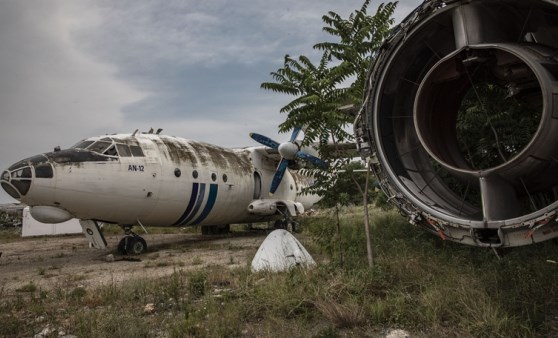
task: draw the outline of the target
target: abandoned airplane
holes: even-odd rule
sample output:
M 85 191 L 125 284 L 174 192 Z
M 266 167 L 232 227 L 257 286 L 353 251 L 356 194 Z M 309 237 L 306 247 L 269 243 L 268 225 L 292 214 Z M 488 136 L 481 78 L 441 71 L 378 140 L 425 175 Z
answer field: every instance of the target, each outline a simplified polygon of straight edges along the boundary
M 300 150 L 296 139 L 301 129 L 295 129 L 289 142 L 279 143 L 259 134 L 251 134 L 252 138 L 265 145 L 238 149 L 228 149 L 201 142 L 163 135 L 158 132 L 107 135 L 88 138 L 67 149 L 37 155 L 15 163 L 2 173 L 0 184 L 9 195 L 30 206 L 32 216 L 43 223 L 58 223 L 74 218 L 79 218 L 84 233 L 95 248 L 106 248 L 106 242 L 99 227 L 99 222 L 120 224 L 126 233 L 118 245 L 119 252 L 137 254 L 144 251 L 147 245 L 144 239 L 131 231 L 132 225 L 149 226 L 202 226 L 202 233 L 216 233 L 229 230 L 229 224 L 267 221 L 276 219 L 278 228 L 296 224 L 292 219 L 320 200 L 316 195 L 300 194 L 303 189 L 313 183 L 313 179 L 288 168 L 298 157 L 322 166 L 326 165 L 323 161 Z

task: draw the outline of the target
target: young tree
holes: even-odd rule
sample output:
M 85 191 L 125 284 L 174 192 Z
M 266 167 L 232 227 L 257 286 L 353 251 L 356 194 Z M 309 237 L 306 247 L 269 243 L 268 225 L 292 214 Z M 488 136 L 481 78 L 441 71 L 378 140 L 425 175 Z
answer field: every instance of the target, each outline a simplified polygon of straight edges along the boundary
M 343 19 L 340 15 L 334 12 L 329 12 L 321 18 L 327 26 L 322 29 L 333 36 L 338 38 L 339 42 L 324 42 L 316 44 L 314 48 L 330 52 L 334 58 L 345 64 L 344 68 L 347 73 L 346 75 L 354 77 L 354 81 L 350 85 L 350 97 L 353 103 L 359 105 L 362 103 L 364 87 L 367 76 L 371 63 L 374 59 L 378 50 L 389 32 L 390 28 L 394 22 L 392 16 L 398 2 L 393 2 L 383 3 L 379 5 L 374 15 L 368 15 L 367 10 L 371 0 L 365 0 L 361 8 L 350 15 L 347 19 Z
M 261 88 L 290 95 L 297 97 L 281 109 L 281 113 L 288 113 L 287 119 L 279 126 L 282 132 L 299 127 L 305 127 L 305 137 L 302 145 L 318 144 L 318 150 L 322 159 L 331 163 L 328 170 L 316 169 L 308 169 L 309 173 L 315 177 L 318 182 L 307 191 L 323 195 L 335 185 L 336 173 L 348 165 L 350 158 L 340 157 L 341 149 L 340 144 L 353 141 L 353 135 L 346 130 L 354 120 L 353 116 L 341 108 L 349 104 L 361 105 L 367 71 L 381 43 L 387 35 L 393 22 L 392 15 L 397 3 L 380 4 L 375 15 L 366 13 L 371 0 L 365 0 L 363 6 L 345 19 L 333 11 L 322 17 L 325 24 L 324 31 L 337 38 L 338 42 L 324 42 L 316 44 L 314 48 L 323 51 L 320 63 L 316 66 L 304 55 L 295 60 L 286 54 L 283 67 L 271 73 L 275 82 L 262 83 Z M 365 225 L 367 234 L 369 225 L 367 204 L 368 196 L 368 172 L 364 189 L 359 186 L 365 202 Z M 370 239 L 367 235 L 369 253 L 369 264 L 372 265 Z M 327 145 L 333 143 L 333 150 Z

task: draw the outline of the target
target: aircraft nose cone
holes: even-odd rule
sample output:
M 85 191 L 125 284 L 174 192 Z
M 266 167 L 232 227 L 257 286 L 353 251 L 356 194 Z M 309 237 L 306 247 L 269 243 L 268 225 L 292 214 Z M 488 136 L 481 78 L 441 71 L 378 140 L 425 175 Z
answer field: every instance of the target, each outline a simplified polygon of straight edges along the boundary
M 7 193 L 12 197 L 19 200 L 21 197 L 20 193 L 17 190 L 10 182 L 10 172 L 6 170 L 2 174 L 0 178 L 0 185 L 3 189 Z
M 32 167 L 25 161 L 20 161 L 9 167 L 8 170 L 5 170 L 0 177 L 0 186 L 12 197 L 19 200 L 26 195 L 29 190 L 31 186 L 33 174 L 32 173 Z

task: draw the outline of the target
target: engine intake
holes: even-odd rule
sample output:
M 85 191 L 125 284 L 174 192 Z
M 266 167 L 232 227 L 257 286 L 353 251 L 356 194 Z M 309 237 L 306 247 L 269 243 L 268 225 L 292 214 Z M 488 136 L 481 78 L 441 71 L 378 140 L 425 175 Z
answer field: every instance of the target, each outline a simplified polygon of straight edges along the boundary
M 404 20 L 384 43 L 372 67 L 367 84 L 365 102 L 355 122 L 355 133 L 363 156 L 376 156 L 374 170 L 386 194 L 413 223 L 445 238 L 471 245 L 499 247 L 524 245 L 549 239 L 558 236 L 557 214 L 558 204 L 558 38 L 558 4 L 544 0 L 493 0 L 441 1 L 426 1 Z

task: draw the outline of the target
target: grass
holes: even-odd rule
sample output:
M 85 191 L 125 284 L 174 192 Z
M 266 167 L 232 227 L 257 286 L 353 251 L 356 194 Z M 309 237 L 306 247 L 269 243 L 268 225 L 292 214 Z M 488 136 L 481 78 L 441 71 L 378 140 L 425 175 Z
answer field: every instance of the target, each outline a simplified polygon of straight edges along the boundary
M 33 336 L 48 324 L 78 337 L 130 336 L 139 337 L 167 336 L 250 337 L 303 336 L 307 337 L 382 336 L 390 328 L 400 328 L 411 332 L 412 337 L 544 337 L 556 335 L 558 265 L 546 262 L 558 260 L 556 246 L 551 242 L 510 250 L 499 260 L 491 251 L 443 241 L 411 226 L 395 212 L 373 210 L 375 264 L 374 268 L 366 268 L 366 257 L 360 209 L 347 209 L 341 219 L 342 236 L 337 236 L 331 216 L 326 213 L 303 220 L 307 234 L 301 238 L 306 247 L 321 264 L 313 270 L 295 269 L 285 273 L 252 273 L 248 267 L 232 268 L 225 266 L 202 267 L 200 257 L 194 257 L 189 265 L 201 265 L 196 271 L 186 271 L 177 266 L 171 276 L 157 279 L 139 279 L 120 284 L 111 282 L 97 289 L 61 286 L 58 290 L 35 292 L 37 287 L 26 285 L 14 297 L 4 297 L 0 303 L 0 336 Z M 145 313 L 145 304 L 154 304 L 155 312 Z M 41 315 L 47 319 L 39 324 L 33 320 Z
M 30 283 L 26 284 L 15 290 L 18 292 L 23 292 L 32 293 L 36 291 L 37 289 L 37 288 L 33 283 Z
M 21 233 L 21 227 L 0 227 L 0 243 L 8 243 L 22 240 Z
M 150 234 L 164 234 L 187 233 L 195 233 L 197 229 L 193 227 L 184 227 L 182 228 L 172 227 L 150 227 L 147 229 Z M 103 224 L 103 233 L 105 236 L 116 235 L 122 235 L 123 231 L 121 227 L 115 224 L 105 223 L 107 224 Z M 142 228 L 137 226 L 132 229 L 139 235 L 142 235 L 144 232 Z

